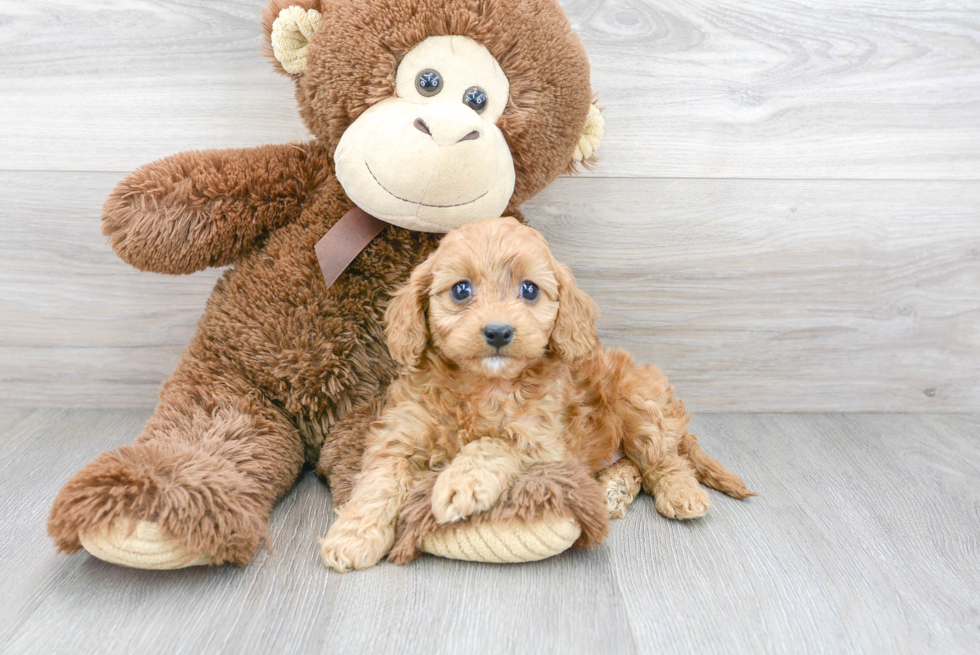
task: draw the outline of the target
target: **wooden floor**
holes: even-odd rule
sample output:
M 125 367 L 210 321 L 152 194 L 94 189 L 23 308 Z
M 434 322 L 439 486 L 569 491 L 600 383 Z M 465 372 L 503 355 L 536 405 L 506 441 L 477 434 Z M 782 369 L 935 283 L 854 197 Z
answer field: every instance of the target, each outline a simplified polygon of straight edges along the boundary
M 2 409 L 0 413 L 0 650 L 4 653 L 274 653 L 340 652 L 717 653 L 807 652 L 976 653 L 980 641 L 980 416 L 920 415 L 699 415 L 692 422 L 706 448 L 743 475 L 760 497 L 739 503 L 712 492 L 714 507 L 704 520 L 683 524 L 659 518 L 649 498 L 641 497 L 624 520 L 614 521 L 609 541 L 595 550 L 570 552 L 546 562 L 514 566 L 478 565 L 425 557 L 405 567 L 384 564 L 370 571 L 343 575 L 327 571 L 318 561 L 314 543 L 332 521 L 329 491 L 309 473 L 274 511 L 272 549 L 263 549 L 248 567 L 141 573 L 102 563 L 85 554 L 57 556 L 43 530 L 48 505 L 64 479 L 103 449 L 130 441 L 149 415 L 149 409 L 103 410 Z

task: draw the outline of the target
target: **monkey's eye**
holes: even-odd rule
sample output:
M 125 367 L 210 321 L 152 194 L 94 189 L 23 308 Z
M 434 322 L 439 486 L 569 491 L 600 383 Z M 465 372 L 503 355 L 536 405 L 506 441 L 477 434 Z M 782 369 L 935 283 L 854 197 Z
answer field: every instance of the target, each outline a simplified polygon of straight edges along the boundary
M 480 87 L 474 86 L 466 90 L 463 97 L 463 103 L 471 108 L 478 113 L 480 113 L 485 109 L 488 99 L 486 94 Z
M 469 298 L 472 294 L 472 287 L 470 282 L 466 281 L 459 281 L 452 288 L 450 294 L 453 300 L 457 302 L 462 302 Z
M 424 69 L 416 76 L 416 87 L 418 92 L 423 96 L 430 97 L 439 93 L 442 88 L 442 81 L 440 73 L 433 69 Z
M 530 281 L 525 281 L 521 283 L 520 296 L 526 300 L 533 302 L 539 297 L 540 291 L 536 284 Z

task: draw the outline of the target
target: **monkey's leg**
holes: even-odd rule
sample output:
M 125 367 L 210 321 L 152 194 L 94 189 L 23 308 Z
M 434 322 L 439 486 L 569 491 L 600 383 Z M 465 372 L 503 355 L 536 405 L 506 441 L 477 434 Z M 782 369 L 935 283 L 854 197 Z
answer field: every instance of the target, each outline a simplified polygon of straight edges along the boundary
M 161 392 L 161 402 L 134 444 L 107 451 L 90 462 L 64 485 L 51 508 L 47 529 L 61 551 L 74 552 L 85 546 L 95 556 L 115 563 L 140 568 L 166 569 L 199 564 L 248 563 L 267 533 L 267 518 L 275 501 L 292 486 L 303 464 L 303 449 L 297 432 L 289 420 L 244 381 L 226 373 L 219 375 L 186 352 L 177 371 Z

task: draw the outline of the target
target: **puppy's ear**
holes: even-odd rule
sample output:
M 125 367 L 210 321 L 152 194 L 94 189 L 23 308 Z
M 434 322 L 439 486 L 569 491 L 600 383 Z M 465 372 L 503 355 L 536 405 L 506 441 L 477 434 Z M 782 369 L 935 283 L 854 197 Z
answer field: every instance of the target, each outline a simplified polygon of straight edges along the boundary
M 386 324 L 385 331 L 390 354 L 400 364 L 406 366 L 418 365 L 427 346 L 429 336 L 425 314 L 434 258 L 430 257 L 413 271 L 407 284 L 394 293 L 385 314 Z
M 585 292 L 578 288 L 571 270 L 563 264 L 556 264 L 557 279 L 559 286 L 559 307 L 555 325 L 551 337 L 550 346 L 566 363 L 582 359 L 596 351 L 600 346 L 595 324 L 599 314 L 597 305 Z

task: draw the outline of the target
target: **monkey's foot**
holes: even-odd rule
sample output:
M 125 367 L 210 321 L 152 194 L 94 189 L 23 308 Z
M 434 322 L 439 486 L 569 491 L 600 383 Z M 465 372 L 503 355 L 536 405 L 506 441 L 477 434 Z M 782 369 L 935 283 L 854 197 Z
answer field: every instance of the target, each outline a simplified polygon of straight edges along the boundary
M 96 558 L 111 563 L 138 569 L 169 570 L 211 564 L 211 558 L 206 554 L 197 554 L 189 551 L 182 545 L 164 535 L 156 522 L 138 521 L 134 529 L 130 530 L 131 523 L 128 519 L 118 518 L 101 531 L 78 535 L 83 548 Z
M 71 553 L 84 548 L 99 559 L 136 568 L 167 569 L 200 564 L 248 563 L 266 535 L 269 506 L 263 502 L 258 482 L 238 471 L 235 464 L 224 456 L 193 447 L 147 442 L 107 451 L 93 460 L 65 483 L 52 505 L 48 520 L 48 532 L 61 552 Z
M 575 519 L 556 517 L 529 523 L 514 520 L 502 525 L 491 522 L 478 522 L 457 527 L 447 526 L 425 537 L 419 546 L 420 551 L 446 558 L 470 561 L 497 563 L 512 563 L 536 561 L 554 556 L 570 548 L 582 534 L 582 528 Z

